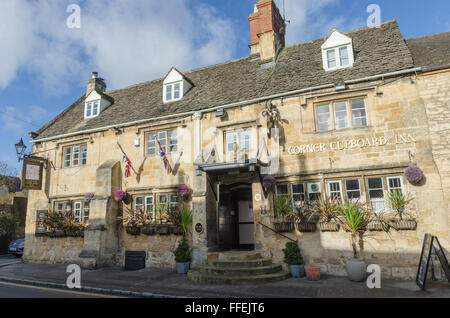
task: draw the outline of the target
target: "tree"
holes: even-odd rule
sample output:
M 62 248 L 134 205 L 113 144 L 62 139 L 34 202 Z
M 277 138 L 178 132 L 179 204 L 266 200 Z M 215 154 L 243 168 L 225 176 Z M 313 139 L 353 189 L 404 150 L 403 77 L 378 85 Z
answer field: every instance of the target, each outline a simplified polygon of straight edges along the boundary
M 17 169 L 12 167 L 8 165 L 8 163 L 4 161 L 0 161 L 0 175 L 7 176 L 11 176 L 16 177 L 18 176 L 18 172 Z

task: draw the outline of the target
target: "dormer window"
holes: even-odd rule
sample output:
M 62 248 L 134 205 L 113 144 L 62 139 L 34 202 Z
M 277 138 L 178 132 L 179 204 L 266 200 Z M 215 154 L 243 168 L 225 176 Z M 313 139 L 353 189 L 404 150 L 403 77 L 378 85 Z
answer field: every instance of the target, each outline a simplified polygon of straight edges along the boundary
M 100 102 L 98 99 L 97 101 L 93 101 L 89 102 L 86 103 L 85 112 L 85 118 L 92 118 L 98 116 L 100 108 Z
M 325 71 L 332 71 L 353 66 L 354 60 L 353 47 L 352 43 L 352 39 L 346 36 L 335 30 L 334 30 L 326 42 L 322 46 L 322 50 L 323 64 Z
M 185 94 L 192 88 L 193 84 L 181 73 L 176 69 L 172 68 L 167 75 L 164 80 L 163 85 L 163 102 L 166 103 L 177 101 L 182 99 Z

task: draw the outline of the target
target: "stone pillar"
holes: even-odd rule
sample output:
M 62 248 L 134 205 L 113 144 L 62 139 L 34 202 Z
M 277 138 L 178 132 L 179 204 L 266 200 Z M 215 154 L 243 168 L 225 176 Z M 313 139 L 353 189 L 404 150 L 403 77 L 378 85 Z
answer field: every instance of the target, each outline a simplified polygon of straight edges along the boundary
M 105 266 L 116 265 L 116 256 L 119 251 L 119 243 L 117 219 L 118 213 L 118 204 L 113 197 L 114 191 L 120 188 L 120 162 L 112 160 L 104 163 L 97 169 L 95 193 L 95 197 L 90 204 L 90 209 L 89 226 L 85 229 L 84 245 L 83 250 L 80 254 L 81 262 L 81 267 L 93 269 Z

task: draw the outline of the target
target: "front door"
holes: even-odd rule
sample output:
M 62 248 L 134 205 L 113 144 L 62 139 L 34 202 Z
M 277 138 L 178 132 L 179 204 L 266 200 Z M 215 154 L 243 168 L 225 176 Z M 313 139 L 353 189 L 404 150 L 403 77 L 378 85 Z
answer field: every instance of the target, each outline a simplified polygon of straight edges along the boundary
M 239 249 L 254 249 L 255 241 L 254 234 L 255 230 L 253 206 L 253 202 L 250 200 L 239 200 L 238 203 L 238 229 Z

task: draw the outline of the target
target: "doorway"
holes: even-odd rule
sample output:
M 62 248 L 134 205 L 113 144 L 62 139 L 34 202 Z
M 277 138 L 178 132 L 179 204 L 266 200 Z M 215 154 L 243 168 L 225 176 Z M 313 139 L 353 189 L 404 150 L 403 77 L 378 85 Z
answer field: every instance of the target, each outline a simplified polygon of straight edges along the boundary
M 253 205 L 252 194 L 252 188 L 250 183 L 241 183 L 230 185 L 219 185 L 218 218 L 218 230 L 219 248 L 221 251 L 236 250 L 254 250 L 255 246 L 255 229 Z

